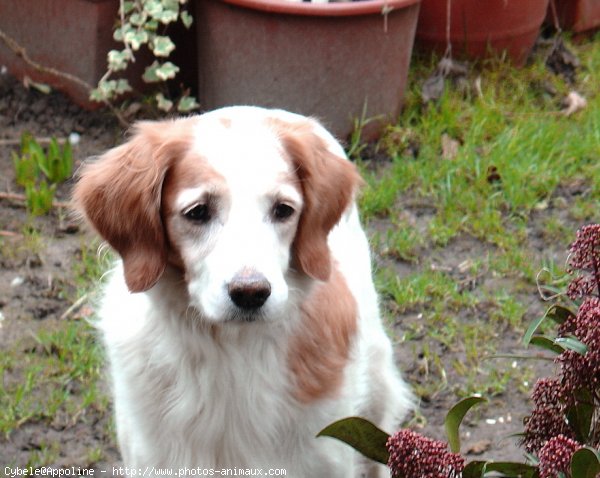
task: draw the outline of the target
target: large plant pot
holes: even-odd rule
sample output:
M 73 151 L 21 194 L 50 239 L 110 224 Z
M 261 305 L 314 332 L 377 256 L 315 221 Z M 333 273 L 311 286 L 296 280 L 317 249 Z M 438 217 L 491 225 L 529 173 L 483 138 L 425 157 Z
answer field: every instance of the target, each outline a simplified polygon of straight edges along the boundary
M 547 11 L 548 0 L 451 0 L 450 19 L 450 37 L 453 55 L 470 59 L 480 59 L 501 54 L 505 52 L 516 66 L 523 66 L 534 44 Z M 445 53 L 447 46 L 447 8 L 448 0 L 423 0 L 417 30 L 417 44 L 419 48 L 428 51 L 434 50 L 440 54 Z
M 116 45 L 112 38 L 112 34 L 118 12 L 119 0 L 0 0 L 0 29 L 23 47 L 28 57 L 35 62 L 63 73 L 75 76 L 94 88 L 107 68 L 107 52 Z M 89 92 L 87 88 L 61 76 L 37 69 L 26 63 L 21 56 L 16 53 L 0 40 L 0 65 L 6 66 L 9 72 L 20 79 L 27 77 L 34 81 L 45 83 L 68 94 L 77 104 L 89 109 L 98 108 L 101 104 L 89 100 Z M 132 74 L 130 79 L 142 77 L 139 71 Z
M 323 4 L 290 2 L 286 0 L 196 0 L 199 59 L 199 99 L 203 108 L 211 109 L 228 105 L 245 104 L 282 108 L 319 118 L 342 139 L 353 131 L 355 119 L 362 118 L 378 118 L 368 124 L 363 133 L 366 138 L 376 137 L 384 121 L 395 121 L 400 111 L 413 44 L 420 0 L 373 0 L 357 2 Z
M 600 0 L 554 0 L 558 19 L 559 26 L 563 29 L 572 31 L 576 33 L 581 33 L 600 28 Z M 551 9 L 549 9 L 549 22 L 553 24 Z

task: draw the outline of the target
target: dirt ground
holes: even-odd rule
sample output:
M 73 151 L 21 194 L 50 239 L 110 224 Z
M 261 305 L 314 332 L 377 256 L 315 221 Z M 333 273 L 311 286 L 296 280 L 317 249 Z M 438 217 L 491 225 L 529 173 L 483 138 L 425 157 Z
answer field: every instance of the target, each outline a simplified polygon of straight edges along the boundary
M 24 354 L 45 352 L 36 347 L 32 338 L 40 329 L 52 330 L 61 326 L 61 316 L 70 308 L 77 289 L 72 277 L 76 262 L 81 259 L 82 244 L 91 240 L 65 208 L 55 208 L 50 215 L 29 219 L 22 201 L 2 199 L 0 203 L 0 231 L 4 231 L 0 256 L 0 351 L 16 350 Z M 0 75 L 0 191 L 20 194 L 24 193 L 15 183 L 11 152 L 19 149 L 11 140 L 19 140 L 23 132 L 28 131 L 38 138 L 58 137 L 63 138 L 74 132 L 80 135 L 82 141 L 73 149 L 76 162 L 99 153 L 115 144 L 122 133 L 113 118 L 105 113 L 92 113 L 83 111 L 58 93 L 46 95 L 34 90 L 28 90 L 7 75 Z M 59 417 L 52 421 L 28 421 L 7 436 L 0 437 L 0 477 L 4 471 L 4 465 L 27 466 L 46 444 L 62 442 L 60 458 L 53 464 L 58 467 L 101 467 L 118 462 L 119 456 L 110 434 L 110 413 L 97 413 L 90 407 L 88 416 L 78 418 L 75 422 Z M 85 458 L 85 450 L 100 446 L 103 451 L 103 462 L 91 463 Z M 68 182 L 59 186 L 55 200 L 68 201 L 72 184 Z M 14 379 L 12 370 L 3 370 L 2 380 L 6 383 Z M 39 232 L 30 236 L 27 232 L 32 226 Z
M 73 279 L 74 264 L 81 259 L 82 244 L 91 240 L 64 209 L 54 209 L 51 215 L 29 220 L 21 200 L 0 199 L 0 231 L 5 231 L 2 240 L 4 253 L 0 257 L 0 351 L 10 350 L 16 343 L 23 353 L 38 353 L 35 347 L 31 347 L 31 335 L 41 328 L 50 329 L 73 317 L 60 319 L 71 305 L 76 289 Z M 123 131 L 108 113 L 82 111 L 57 92 L 47 96 L 35 90 L 27 90 L 6 75 L 0 75 L 0 192 L 22 193 L 15 183 L 10 152 L 19 147 L 10 141 L 17 140 L 25 130 L 37 137 L 65 137 L 74 132 L 81 136 L 81 142 L 74 148 L 75 159 L 79 161 L 102 152 L 120 141 Z M 106 470 L 120 462 L 110 425 L 111 411 L 90 408 L 86 414 L 67 424 L 59 416 L 55 420 L 27 421 L 7 436 L 0 436 L 0 464 L 26 465 L 41 443 L 60 442 L 59 458 L 52 464 L 59 467 L 94 467 L 98 470 Z M 492 404 L 465 424 L 462 437 L 470 458 L 491 457 L 497 460 L 522 459 L 522 453 L 514 446 L 515 439 L 505 437 L 522 429 L 522 419 L 528 411 L 527 397 L 515 390 L 508 390 L 492 400 Z M 469 238 L 452 241 L 442 253 L 423 250 L 423 254 L 438 254 L 434 261 L 461 280 L 470 280 L 458 267 L 464 261 L 472 257 L 485 246 Z M 443 419 L 448 409 L 456 400 L 454 393 L 449 389 L 421 401 L 420 411 L 426 422 L 423 432 L 435 438 L 444 438 Z M 411 351 L 398 344 L 398 359 L 408 381 L 414 383 L 424 379 L 419 357 L 419 347 L 425 346 L 418 339 L 411 341 Z M 519 346 L 520 336 L 515 332 L 498 330 L 499 349 L 506 353 L 522 352 Z M 534 290 L 525 290 L 522 295 L 528 307 L 527 315 L 532 318 L 544 309 Z M 25 246 L 27 240 L 22 231 L 34 224 L 43 243 L 33 251 Z M 505 287 L 501 280 L 489 277 L 474 283 L 474 287 Z M 398 317 L 397 332 L 401 337 L 403 324 L 418 320 L 418 313 Z M 71 185 L 67 183 L 58 189 L 57 200 L 67 202 Z M 84 452 L 92 446 L 102 450 L 100 460 L 94 462 Z M 539 249 L 548 247 L 532 229 L 530 239 L 539 241 Z M 456 351 L 449 350 L 445 356 L 450 360 L 461 359 Z M 426 211 L 413 211 L 417 220 L 425 220 Z M 11 370 L 3 370 L 3 381 L 11 380 Z M 396 264 L 399 274 L 409 273 L 402 264 Z M 520 367 L 540 366 L 533 362 L 519 362 Z M 468 320 L 470 314 L 485 313 L 485 311 L 469 311 L 463 319 Z M 451 383 L 459 378 L 450 376 L 446 378 Z M 559 258 L 563 252 L 557 248 L 556 254 Z M 505 367 L 514 366 L 509 359 Z

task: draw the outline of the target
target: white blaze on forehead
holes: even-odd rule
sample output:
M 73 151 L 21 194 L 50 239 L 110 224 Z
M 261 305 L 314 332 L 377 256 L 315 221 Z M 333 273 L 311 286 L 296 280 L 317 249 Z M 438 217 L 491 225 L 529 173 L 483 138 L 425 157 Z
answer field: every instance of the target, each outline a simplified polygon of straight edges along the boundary
M 223 119 L 209 116 L 198 124 L 193 149 L 202 156 L 213 169 L 225 178 L 230 190 L 241 191 L 251 189 L 255 191 L 268 192 L 277 184 L 282 184 L 294 177 L 291 162 L 286 159 L 283 147 L 275 132 L 264 122 L 249 118 Z

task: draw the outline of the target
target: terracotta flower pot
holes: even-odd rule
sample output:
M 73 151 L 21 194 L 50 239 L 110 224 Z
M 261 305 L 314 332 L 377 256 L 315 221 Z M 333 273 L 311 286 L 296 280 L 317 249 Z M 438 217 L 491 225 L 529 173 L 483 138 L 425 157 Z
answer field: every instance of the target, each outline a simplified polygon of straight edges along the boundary
M 558 19 L 559 26 L 564 30 L 569 30 L 577 33 L 581 33 L 600 28 L 600 1 L 596 0 L 554 0 Z M 553 19 L 550 7 L 549 9 L 548 18 L 548 23 L 553 24 Z
M 548 6 L 548 0 L 451 0 L 450 21 L 450 37 L 453 55 L 470 59 L 479 59 L 496 55 L 505 51 L 516 66 L 523 66 L 536 40 Z M 423 0 L 417 30 L 417 44 L 419 48 L 429 51 L 433 50 L 443 55 L 447 46 L 447 0 Z
M 340 137 L 344 138 L 352 132 L 355 118 L 367 117 L 380 119 L 369 124 L 364 132 L 366 137 L 373 138 L 379 132 L 384 121 L 395 121 L 400 111 L 412 49 L 420 0 L 375 0 L 332 4 L 296 3 L 285 0 L 197 0 L 196 7 L 199 59 L 199 100 L 203 108 L 210 109 L 233 104 L 249 104 L 281 108 L 318 117 Z
M 0 0 L 0 29 L 23 47 L 28 57 L 35 62 L 63 73 L 76 76 L 94 88 L 107 68 L 107 52 L 117 45 L 112 38 L 113 29 L 117 16 L 119 0 Z M 28 64 L 0 39 L 0 65 L 6 66 L 10 73 L 20 79 L 27 77 L 34 81 L 44 83 L 65 92 L 78 104 L 89 109 L 98 108 L 101 104 L 89 100 L 87 88 L 74 82 L 46 71 L 41 71 Z M 135 79 L 141 79 L 141 65 L 136 65 L 138 70 L 128 75 L 134 86 L 138 85 Z

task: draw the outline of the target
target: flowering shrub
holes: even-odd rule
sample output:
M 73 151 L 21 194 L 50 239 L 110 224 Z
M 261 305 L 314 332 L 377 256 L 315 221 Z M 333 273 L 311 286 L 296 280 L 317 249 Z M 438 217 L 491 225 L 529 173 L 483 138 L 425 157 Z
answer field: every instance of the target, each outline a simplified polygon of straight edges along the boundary
M 470 478 L 492 476 L 535 478 L 600 478 L 600 315 L 600 224 L 583 226 L 577 233 L 576 239 L 570 247 L 567 271 L 573 278 L 562 297 L 567 306 L 557 303 L 550 308 L 545 315 L 530 325 L 523 342 L 541 347 L 556 354 L 557 376 L 538 379 L 531 394 L 533 404 L 532 412 L 525 420 L 521 444 L 527 454 L 528 463 L 488 462 L 476 461 L 466 463 L 460 452 L 458 428 L 466 412 L 483 399 L 476 397 L 470 397 L 458 403 L 448 412 L 445 425 L 449 444 L 422 436 L 408 429 L 403 429 L 390 436 L 365 420 L 354 417 L 339 421 L 324 429 L 319 435 L 332 436 L 348 443 L 369 458 L 388 465 L 392 478 Z M 545 319 L 552 319 L 558 324 L 556 337 L 549 337 L 536 333 L 540 325 Z
M 460 454 L 449 452 L 447 443 L 422 436 L 408 429 L 403 429 L 388 438 L 386 446 L 389 452 L 388 465 L 394 478 L 423 476 L 434 478 L 451 478 L 460 477 L 465 465 L 464 459 Z

